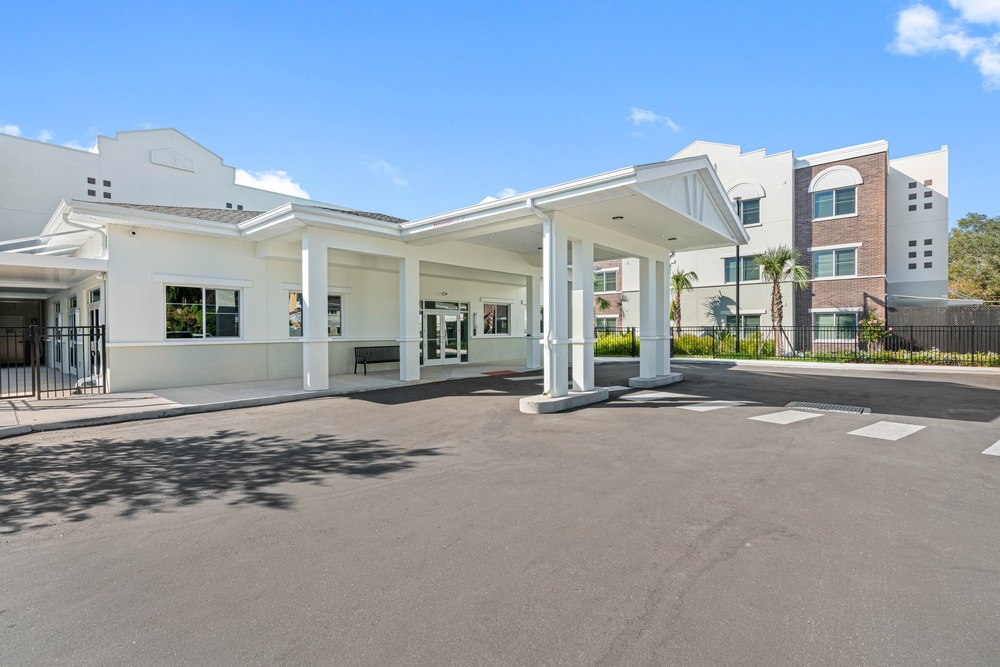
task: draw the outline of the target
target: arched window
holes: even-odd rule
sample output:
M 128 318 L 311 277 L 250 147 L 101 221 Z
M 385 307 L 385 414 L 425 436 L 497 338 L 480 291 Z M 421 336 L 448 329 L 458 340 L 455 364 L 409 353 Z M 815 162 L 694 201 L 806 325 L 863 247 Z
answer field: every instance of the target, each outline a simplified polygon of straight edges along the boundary
M 750 226 L 761 224 L 760 211 L 761 199 L 766 196 L 764 189 L 759 183 L 748 181 L 742 181 L 732 186 L 727 193 L 733 204 L 734 210 L 744 226 Z
M 860 173 L 854 168 L 844 165 L 837 165 L 824 170 L 815 176 L 810 183 L 808 191 L 813 197 L 813 218 L 818 219 L 857 215 L 857 185 L 863 184 L 863 179 Z

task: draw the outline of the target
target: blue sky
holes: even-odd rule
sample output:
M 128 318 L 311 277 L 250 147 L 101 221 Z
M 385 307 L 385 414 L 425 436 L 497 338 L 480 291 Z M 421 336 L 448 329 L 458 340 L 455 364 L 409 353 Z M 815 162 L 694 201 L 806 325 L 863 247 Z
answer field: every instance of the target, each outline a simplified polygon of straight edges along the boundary
M 629 165 L 663 160 L 696 139 L 805 154 L 886 138 L 895 157 L 950 147 L 951 222 L 969 211 L 1000 213 L 997 182 L 1000 151 L 1000 0 L 925 0 L 922 4 L 884 0 L 844 0 L 840 3 L 506 2 L 326 2 L 16 3 L 6 9 L 0 46 L 0 129 L 61 144 L 93 146 L 97 134 L 148 127 L 177 127 L 246 172 L 305 189 L 312 198 L 412 218 L 447 211 L 505 191 L 524 191 Z

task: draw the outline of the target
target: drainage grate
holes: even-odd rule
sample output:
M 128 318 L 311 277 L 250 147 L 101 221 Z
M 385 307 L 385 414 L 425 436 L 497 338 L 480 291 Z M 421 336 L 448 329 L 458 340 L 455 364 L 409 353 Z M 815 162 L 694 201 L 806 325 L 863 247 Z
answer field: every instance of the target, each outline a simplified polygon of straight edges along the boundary
M 831 404 L 795 401 L 789 403 L 784 407 L 791 408 L 795 408 L 829 412 L 855 414 L 871 414 L 871 408 L 855 406 L 850 406 Z

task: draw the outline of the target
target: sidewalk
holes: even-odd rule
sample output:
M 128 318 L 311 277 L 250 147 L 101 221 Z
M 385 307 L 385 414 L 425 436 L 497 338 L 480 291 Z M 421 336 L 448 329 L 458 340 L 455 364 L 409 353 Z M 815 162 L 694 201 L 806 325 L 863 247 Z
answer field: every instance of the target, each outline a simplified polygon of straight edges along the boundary
M 330 389 L 323 391 L 304 391 L 301 378 L 270 381 L 212 385 L 145 391 L 76 396 L 41 400 L 23 399 L 0 400 L 0 439 L 37 431 L 55 430 L 266 405 L 325 397 L 471 377 L 499 372 L 524 372 L 523 360 L 507 363 L 469 364 L 451 366 L 421 367 L 421 380 L 406 382 L 398 380 L 398 370 L 369 371 L 368 375 L 350 374 L 330 376 Z

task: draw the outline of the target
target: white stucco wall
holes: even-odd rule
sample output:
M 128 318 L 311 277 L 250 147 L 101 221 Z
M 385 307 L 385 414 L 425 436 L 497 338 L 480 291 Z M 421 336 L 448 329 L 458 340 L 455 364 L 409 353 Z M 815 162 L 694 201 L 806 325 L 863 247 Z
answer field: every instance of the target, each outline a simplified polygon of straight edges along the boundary
M 948 295 L 948 149 L 945 145 L 940 150 L 918 155 L 890 160 L 887 193 L 887 288 L 890 295 L 941 297 Z M 911 205 L 917 206 L 915 211 L 908 210 Z M 915 258 L 908 257 L 911 252 L 917 253 Z M 916 269 L 910 269 L 909 264 L 916 264 Z M 931 268 L 924 268 L 929 261 Z
M 290 243 L 288 257 L 259 258 L 256 242 L 114 225 L 109 227 L 109 283 L 103 306 L 108 324 L 109 378 L 111 389 L 117 391 L 302 377 L 301 339 L 288 337 L 288 293 L 301 290 L 302 277 L 299 245 Z M 421 262 L 420 299 L 464 302 L 470 305 L 470 333 L 474 316 L 477 325 L 469 346 L 471 363 L 523 359 L 525 354 L 525 284 L 523 275 Z M 353 372 L 353 347 L 370 344 L 394 344 L 399 335 L 398 259 L 335 249 L 329 252 L 328 291 L 342 295 L 343 336 L 330 339 L 330 374 Z M 165 286 L 169 283 L 240 290 L 240 338 L 167 340 L 165 333 Z M 482 329 L 484 302 L 508 303 L 511 307 L 510 335 L 484 335 Z M 398 250 L 419 255 L 431 252 L 398 244 Z M 467 254 L 488 253 L 487 248 L 469 248 Z M 384 364 L 378 370 L 394 369 L 396 364 Z M 57 296 L 66 300 L 69 292 Z
M 761 224 L 747 227 L 750 242 L 740 248 L 741 257 L 748 257 L 778 245 L 793 246 L 794 193 L 793 178 L 794 157 L 790 151 L 769 155 L 763 150 L 742 153 L 739 146 L 697 141 L 680 151 L 674 158 L 707 155 L 715 167 L 723 186 L 732 193 L 747 192 L 749 186 L 759 186 L 764 192 L 760 205 Z M 735 292 L 735 284 L 725 284 L 725 257 L 735 257 L 736 249 L 732 247 L 681 253 L 674 255 L 672 269 L 676 271 L 693 271 L 698 274 L 697 289 L 682 296 L 682 326 L 703 326 L 715 324 L 717 317 L 735 313 L 724 308 L 710 312 L 709 305 L 722 294 L 724 298 L 717 302 L 726 306 Z M 770 322 L 770 285 L 741 283 L 740 303 L 743 314 L 765 314 L 761 319 L 762 324 Z M 791 289 L 784 289 L 784 325 L 792 326 L 794 311 L 791 301 Z
M 247 210 L 269 210 L 289 201 L 309 202 L 304 199 L 235 184 L 235 169 L 224 164 L 223 159 L 175 129 L 162 129 L 117 133 L 115 137 L 98 137 L 95 152 L 68 148 L 20 137 L 0 135 L 0 240 L 38 235 L 61 200 L 73 200 L 221 208 L 243 206 Z M 88 185 L 87 178 L 93 178 L 97 183 Z M 95 190 L 95 196 L 88 195 L 88 190 Z

